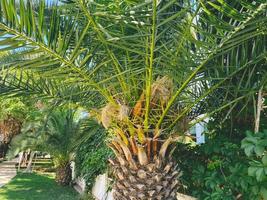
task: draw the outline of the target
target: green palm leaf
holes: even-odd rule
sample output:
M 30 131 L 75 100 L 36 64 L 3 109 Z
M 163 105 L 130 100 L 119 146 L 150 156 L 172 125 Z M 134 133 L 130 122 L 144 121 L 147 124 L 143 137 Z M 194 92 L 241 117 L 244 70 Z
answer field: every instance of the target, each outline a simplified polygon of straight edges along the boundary
M 245 1 L 231 2 L 221 0 L 192 2 L 162 1 L 132 2 L 122 1 L 118 4 L 112 1 L 87 2 L 81 0 L 69 1 L 53 6 L 47 6 L 43 0 L 33 4 L 29 1 L 27 5 L 21 0 L 18 4 L 14 1 L 2 0 L 0 6 L 1 13 L 0 20 L 1 47 L 0 51 L 4 53 L 0 62 L 2 67 L 1 84 L 3 94 L 33 94 L 46 97 L 77 102 L 89 108 L 102 106 L 104 102 L 123 103 L 134 106 L 141 94 L 145 93 L 145 101 L 143 125 L 147 131 L 150 125 L 163 128 L 172 127 L 176 121 L 182 117 L 181 113 L 187 115 L 201 103 L 211 97 L 215 92 L 222 91 L 230 99 L 218 97 L 217 102 L 225 102 L 222 107 L 237 99 L 247 96 L 247 91 L 252 91 L 249 96 L 253 96 L 253 92 L 264 83 L 266 60 L 266 28 L 266 2 L 249 3 Z M 162 77 L 166 75 L 174 81 L 174 91 L 165 108 L 160 112 L 151 108 L 151 88 L 157 77 Z M 183 111 L 173 118 L 173 113 L 178 104 L 182 105 Z M 242 77 L 237 88 L 232 86 L 237 76 Z M 93 103 L 86 104 L 86 99 Z M 211 112 L 205 105 L 206 112 Z M 255 82 L 253 86 L 247 82 Z M 261 77 L 255 74 L 261 72 Z M 31 74 L 33 79 L 28 80 Z

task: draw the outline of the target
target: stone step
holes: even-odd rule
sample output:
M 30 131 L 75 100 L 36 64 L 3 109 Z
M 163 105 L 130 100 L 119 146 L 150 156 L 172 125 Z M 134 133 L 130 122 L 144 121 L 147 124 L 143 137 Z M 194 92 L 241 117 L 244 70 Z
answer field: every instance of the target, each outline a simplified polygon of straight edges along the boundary
M 15 165 L 17 160 L 15 159 L 11 161 L 4 161 L 0 163 L 0 187 L 1 187 L 8 183 L 14 176 L 16 176 L 17 171 L 16 170 Z

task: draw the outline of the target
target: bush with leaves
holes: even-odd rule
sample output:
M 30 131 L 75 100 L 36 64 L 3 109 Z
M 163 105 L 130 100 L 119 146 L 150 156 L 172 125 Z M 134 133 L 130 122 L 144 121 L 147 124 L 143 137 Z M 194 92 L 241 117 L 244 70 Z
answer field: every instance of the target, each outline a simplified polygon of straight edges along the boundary
M 241 148 L 240 139 L 238 138 L 230 138 L 220 135 L 208 140 L 206 143 L 200 146 L 192 147 L 183 145 L 179 145 L 174 155 L 178 161 L 179 165 L 183 172 L 182 181 L 183 187 L 180 188 L 180 191 L 191 195 L 203 200 L 233 200 L 237 199 L 248 200 L 255 200 L 265 198 L 265 189 L 266 187 L 264 182 L 259 182 L 255 176 L 248 176 L 252 174 L 249 171 L 251 162 Z
M 108 161 L 107 163 L 108 158 L 110 158 L 112 154 L 111 150 L 106 146 L 105 140 L 106 136 L 106 132 L 102 127 L 97 124 L 93 122 L 92 121 L 93 124 L 89 126 L 92 127 L 88 130 L 88 138 L 81 144 L 79 146 L 76 152 L 75 160 L 76 172 L 76 176 L 81 176 L 85 179 L 88 189 L 91 189 L 95 180 L 96 176 L 103 173 L 107 171 L 108 167 Z
M 245 153 L 249 158 L 249 162 L 248 175 L 252 177 L 256 178 L 258 184 L 253 188 L 255 192 L 259 193 L 265 198 L 263 199 L 267 199 L 267 130 L 262 131 L 264 132 L 254 133 L 253 133 L 249 131 L 246 132 L 247 136 L 247 137 L 242 140 L 242 146 L 240 146 L 244 149 Z

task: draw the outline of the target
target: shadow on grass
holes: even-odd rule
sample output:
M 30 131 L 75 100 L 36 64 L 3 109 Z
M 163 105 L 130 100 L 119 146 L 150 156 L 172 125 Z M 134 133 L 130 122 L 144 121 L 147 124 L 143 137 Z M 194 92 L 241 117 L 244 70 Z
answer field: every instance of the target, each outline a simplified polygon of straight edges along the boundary
M 70 187 L 64 187 L 57 185 L 57 184 L 52 177 L 42 175 L 34 174 L 24 174 L 20 173 L 12 181 L 0 189 L 0 200 L 79 200 L 79 195 L 75 190 Z

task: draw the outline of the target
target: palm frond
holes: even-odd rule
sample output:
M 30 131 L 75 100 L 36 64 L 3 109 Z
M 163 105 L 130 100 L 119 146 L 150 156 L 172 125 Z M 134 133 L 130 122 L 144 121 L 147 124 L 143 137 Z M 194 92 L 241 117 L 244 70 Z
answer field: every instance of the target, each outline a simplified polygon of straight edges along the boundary
M 22 94 L 23 91 L 44 97 L 80 102 L 88 108 L 97 107 L 106 102 L 133 107 L 139 101 L 142 94 L 146 104 L 141 107 L 145 113 L 140 120 L 147 131 L 151 127 L 158 129 L 164 129 L 172 127 L 184 115 L 190 115 L 201 103 L 204 110 L 200 113 L 212 112 L 209 108 L 219 109 L 228 103 L 245 96 L 246 91 L 253 91 L 264 83 L 263 79 L 266 75 L 266 22 L 266 2 L 260 1 L 253 3 L 242 0 L 235 2 L 224 0 L 190 2 L 192 1 L 137 1 L 130 3 L 126 1 L 115 2 L 111 1 L 88 2 L 80 0 L 70 1 L 53 6 L 47 6 L 43 0 L 34 5 L 28 3 L 29 10 L 23 1 L 18 2 L 3 0 L 0 5 L 0 22 L 1 46 L 0 51 L 4 54 L 0 64 L 9 75 L 1 76 L 1 88 L 5 94 Z M 173 80 L 173 92 L 167 104 L 152 107 L 152 86 L 155 81 L 166 76 Z M 221 93 L 224 97 L 217 97 L 215 93 Z M 212 107 L 210 102 L 213 97 L 214 103 Z M 237 79 L 239 87 L 234 87 Z M 84 103 L 88 97 L 90 104 Z M 33 80 L 28 78 L 34 73 Z M 13 58 L 8 58 L 11 53 Z M 179 110 L 178 114 L 172 115 Z

